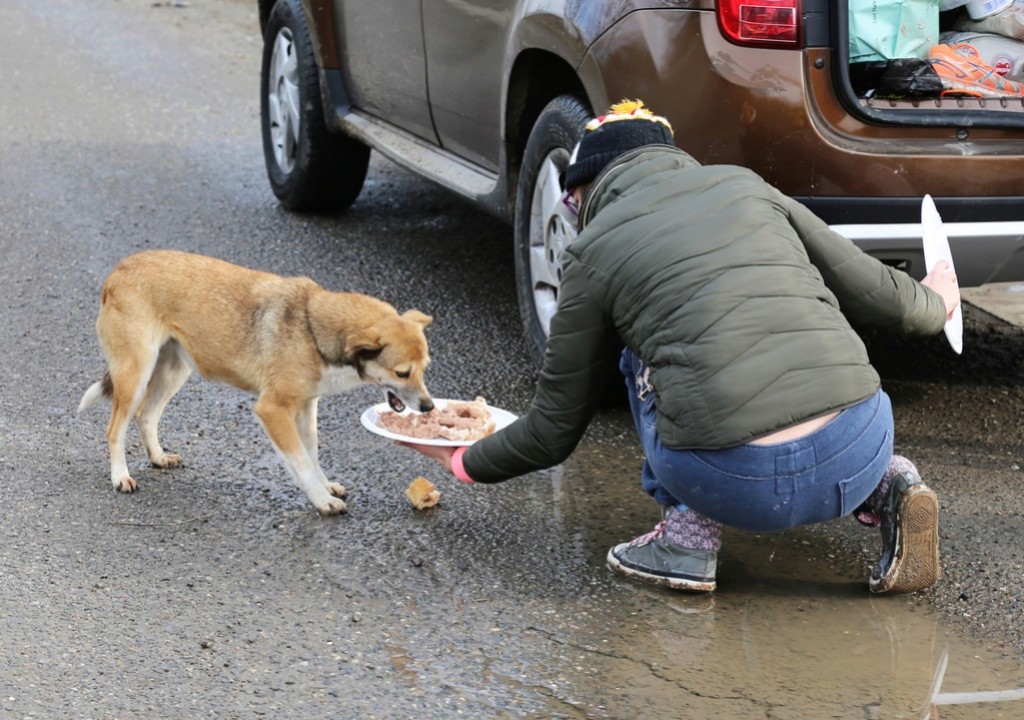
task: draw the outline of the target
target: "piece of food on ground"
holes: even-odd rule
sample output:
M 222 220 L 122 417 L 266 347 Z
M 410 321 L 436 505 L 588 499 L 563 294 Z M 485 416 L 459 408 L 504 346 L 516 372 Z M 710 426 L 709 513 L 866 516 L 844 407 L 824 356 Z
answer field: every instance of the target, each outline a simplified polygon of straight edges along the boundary
M 473 401 L 449 401 L 444 408 L 437 408 L 425 413 L 414 413 L 401 414 L 390 411 L 384 411 L 378 415 L 378 425 L 395 434 L 418 439 L 442 439 L 462 442 L 475 441 L 492 434 L 495 429 L 495 424 L 485 398 L 478 397 Z
M 437 505 L 440 499 L 440 493 L 430 481 L 423 477 L 416 477 L 406 490 L 406 496 L 416 509 L 423 510 Z

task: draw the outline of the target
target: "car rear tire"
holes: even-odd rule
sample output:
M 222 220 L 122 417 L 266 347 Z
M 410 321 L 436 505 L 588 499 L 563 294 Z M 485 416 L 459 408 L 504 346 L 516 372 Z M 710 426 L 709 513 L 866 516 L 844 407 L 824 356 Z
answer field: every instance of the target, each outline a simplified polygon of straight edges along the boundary
M 561 272 L 561 253 L 576 236 L 576 218 L 562 202 L 563 193 L 559 177 L 566 167 L 571 153 L 592 113 L 585 102 L 573 95 L 562 95 L 551 101 L 540 114 L 530 133 L 525 150 L 517 188 L 515 218 L 515 266 L 519 303 L 528 349 L 538 366 L 542 365 L 550 327 L 550 322 L 557 306 Z
M 299 0 L 278 0 L 270 13 L 265 29 L 261 79 L 261 116 L 263 147 L 268 176 L 273 192 L 285 207 L 292 211 L 344 210 L 356 200 L 364 184 L 369 158 L 369 148 L 348 136 L 331 133 L 326 126 L 320 92 L 319 76 L 307 23 Z

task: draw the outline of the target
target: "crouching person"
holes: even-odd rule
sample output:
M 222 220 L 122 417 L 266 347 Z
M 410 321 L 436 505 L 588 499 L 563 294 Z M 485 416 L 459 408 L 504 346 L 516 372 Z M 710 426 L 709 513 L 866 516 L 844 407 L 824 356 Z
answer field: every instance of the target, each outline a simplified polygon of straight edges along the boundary
M 597 409 L 612 362 L 622 369 L 645 458 L 640 479 L 645 490 L 663 509 L 663 519 L 654 530 L 609 550 L 609 568 L 634 578 L 684 590 L 714 591 L 722 525 L 753 531 L 774 531 L 851 516 L 882 529 L 882 553 L 868 583 L 874 593 L 906 593 L 929 587 L 939 578 L 938 501 L 909 460 L 893 455 L 893 409 L 854 326 L 918 335 L 937 334 L 960 302 L 956 279 L 945 262 L 920 282 L 868 256 L 801 205 L 774 189 L 750 170 L 734 166 L 703 166 L 677 147 L 668 121 L 635 102 L 618 104 L 588 124 L 565 172 L 566 204 L 578 211 L 579 237 L 566 249 L 557 311 L 552 319 L 546 358 L 529 411 L 510 426 L 464 449 L 412 445 L 467 482 L 493 483 L 558 464 L 572 453 Z

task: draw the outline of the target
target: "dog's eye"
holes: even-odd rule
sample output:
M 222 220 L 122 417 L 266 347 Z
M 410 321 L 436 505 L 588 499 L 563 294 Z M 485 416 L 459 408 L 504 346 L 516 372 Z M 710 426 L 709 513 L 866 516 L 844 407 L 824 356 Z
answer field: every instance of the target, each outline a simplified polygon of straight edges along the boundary
M 407 379 L 411 376 L 411 371 L 396 371 L 396 376 L 401 379 Z

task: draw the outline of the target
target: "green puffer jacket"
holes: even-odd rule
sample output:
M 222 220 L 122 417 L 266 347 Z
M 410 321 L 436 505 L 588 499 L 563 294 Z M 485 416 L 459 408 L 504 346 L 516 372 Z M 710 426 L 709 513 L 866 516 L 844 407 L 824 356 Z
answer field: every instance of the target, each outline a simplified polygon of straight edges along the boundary
M 946 319 L 942 297 L 905 274 L 868 256 L 801 205 L 774 189 L 751 171 L 737 166 L 702 166 L 682 150 L 667 146 L 648 146 L 618 158 L 596 178 L 581 208 L 581 233 L 566 251 L 557 313 L 553 318 L 544 366 L 530 410 L 508 428 L 471 446 L 462 459 L 466 471 L 475 481 L 496 482 L 563 462 L 581 439 L 617 361 L 615 348 L 625 344 L 649 365 L 656 396 L 659 433 L 666 447 L 715 449 L 738 445 L 800 422 L 858 403 L 876 393 L 881 382 L 853 325 L 921 335 L 939 333 Z

